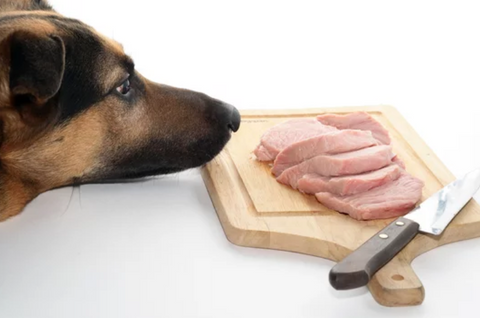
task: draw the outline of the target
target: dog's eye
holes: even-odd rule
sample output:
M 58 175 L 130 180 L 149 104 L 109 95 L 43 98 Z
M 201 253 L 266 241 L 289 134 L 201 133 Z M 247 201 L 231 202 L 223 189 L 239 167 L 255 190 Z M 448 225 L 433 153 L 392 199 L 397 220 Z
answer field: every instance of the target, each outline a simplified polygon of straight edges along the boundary
M 131 80 L 127 79 L 119 86 L 116 89 L 120 94 L 125 95 L 129 92 L 131 88 L 130 81 Z

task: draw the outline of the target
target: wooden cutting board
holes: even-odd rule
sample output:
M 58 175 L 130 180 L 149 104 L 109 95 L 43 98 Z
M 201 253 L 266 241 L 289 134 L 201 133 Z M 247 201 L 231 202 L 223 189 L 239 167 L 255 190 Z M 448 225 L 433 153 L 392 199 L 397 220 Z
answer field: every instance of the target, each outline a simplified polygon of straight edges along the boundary
M 243 111 L 241 129 L 235 133 L 223 152 L 215 159 L 202 169 L 202 175 L 228 240 L 235 244 L 242 246 L 275 249 L 303 253 L 337 261 L 342 259 L 393 220 L 357 221 L 347 216 L 328 209 L 317 202 L 313 196 L 302 194 L 276 182 L 267 164 L 258 162 L 252 158 L 252 152 L 259 141 L 262 134 L 267 128 L 291 118 L 312 117 L 322 113 L 332 113 L 343 114 L 355 111 L 367 111 L 388 129 L 392 138 L 393 151 L 405 162 L 407 171 L 425 182 L 422 201 L 454 179 L 454 177 L 419 137 L 412 128 L 394 108 L 390 106 L 264 111 Z M 438 246 L 457 241 L 469 239 L 480 236 L 480 207 L 473 199 L 467 205 L 439 237 L 420 234 L 401 252 L 375 275 L 368 286 L 376 302 L 386 306 L 401 306 L 418 305 L 423 302 L 425 295 L 424 287 L 412 269 L 410 264 L 415 257 Z M 325 284 L 329 284 L 328 277 L 324 277 Z

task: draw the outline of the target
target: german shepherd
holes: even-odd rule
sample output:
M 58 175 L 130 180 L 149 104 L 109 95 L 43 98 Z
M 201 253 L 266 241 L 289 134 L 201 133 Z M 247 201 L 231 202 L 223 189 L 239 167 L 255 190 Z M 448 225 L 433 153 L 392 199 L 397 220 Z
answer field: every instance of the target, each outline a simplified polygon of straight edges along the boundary
M 240 114 L 234 107 L 204 94 L 155 83 L 145 78 L 135 70 L 133 59 L 125 54 L 120 44 L 100 34 L 93 28 L 77 20 L 61 16 L 44 0 L 0 0 L 0 221 L 20 213 L 24 206 L 41 193 L 51 189 L 71 185 L 172 173 L 204 165 L 212 159 L 224 148 L 232 133 L 238 130 L 240 125 Z

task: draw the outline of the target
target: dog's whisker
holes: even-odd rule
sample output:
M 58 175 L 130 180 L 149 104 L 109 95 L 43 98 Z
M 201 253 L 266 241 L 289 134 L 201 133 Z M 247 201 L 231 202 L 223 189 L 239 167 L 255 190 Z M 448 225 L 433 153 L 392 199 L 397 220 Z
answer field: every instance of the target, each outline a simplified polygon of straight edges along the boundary
M 81 190 L 81 185 L 78 186 L 79 199 L 79 203 L 80 211 L 84 210 L 83 209 L 82 205 Z
M 62 216 L 64 216 L 68 211 L 70 207 L 71 203 L 72 202 L 75 189 L 75 186 L 72 186 L 71 189 L 72 190 L 70 196 L 68 203 L 65 209 L 61 215 Z

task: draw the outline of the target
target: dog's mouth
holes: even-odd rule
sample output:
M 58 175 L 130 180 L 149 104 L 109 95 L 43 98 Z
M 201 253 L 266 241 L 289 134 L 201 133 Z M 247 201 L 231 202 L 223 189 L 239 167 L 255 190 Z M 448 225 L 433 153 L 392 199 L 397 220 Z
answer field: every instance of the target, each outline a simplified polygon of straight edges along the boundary
M 240 125 L 239 120 L 232 124 L 232 127 L 224 128 L 222 133 L 211 134 L 193 141 L 186 144 L 179 144 L 172 140 L 153 140 L 146 144 L 135 149 L 114 155 L 104 161 L 102 168 L 98 169 L 90 175 L 83 178 L 77 178 L 74 183 L 103 183 L 116 182 L 119 180 L 144 178 L 150 176 L 172 174 L 195 168 L 201 167 L 208 163 L 212 160 L 223 150 L 230 139 L 233 132 L 238 131 Z

